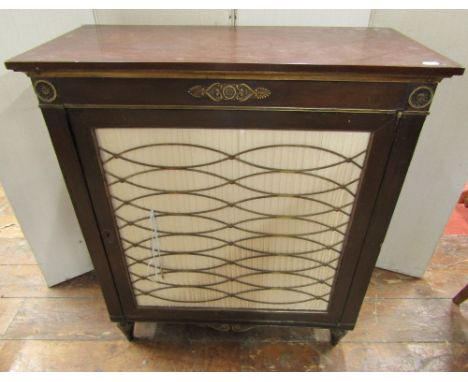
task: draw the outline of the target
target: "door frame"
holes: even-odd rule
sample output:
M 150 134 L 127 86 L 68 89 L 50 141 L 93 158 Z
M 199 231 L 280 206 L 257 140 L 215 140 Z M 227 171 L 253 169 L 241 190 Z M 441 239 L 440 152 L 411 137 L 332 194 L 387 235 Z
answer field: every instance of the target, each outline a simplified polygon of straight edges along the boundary
M 340 326 L 352 329 L 355 320 L 346 323 L 342 322 L 343 313 L 354 309 L 349 306 L 356 306 L 358 312 L 366 289 L 350 294 L 357 274 L 361 274 L 368 265 L 359 261 L 368 229 L 375 219 L 374 210 L 397 127 L 398 116 L 396 112 L 374 112 L 300 111 L 202 110 L 192 109 L 176 110 L 107 108 L 77 109 L 67 110 L 72 132 L 85 176 L 88 190 L 104 245 L 107 259 L 123 310 L 124 317 L 131 320 L 231 322 L 308 325 L 313 326 Z M 137 307 L 133 295 L 117 228 L 97 150 L 96 140 L 93 132 L 95 128 L 152 128 L 240 128 L 247 129 L 257 129 L 355 131 L 367 131 L 371 133 L 368 149 L 360 183 L 343 249 L 343 254 L 338 269 L 327 312 L 261 309 L 257 310 L 186 307 Z M 372 253 L 372 267 L 363 278 L 369 277 L 378 254 L 378 250 Z M 113 320 L 120 321 L 123 317 L 110 315 Z

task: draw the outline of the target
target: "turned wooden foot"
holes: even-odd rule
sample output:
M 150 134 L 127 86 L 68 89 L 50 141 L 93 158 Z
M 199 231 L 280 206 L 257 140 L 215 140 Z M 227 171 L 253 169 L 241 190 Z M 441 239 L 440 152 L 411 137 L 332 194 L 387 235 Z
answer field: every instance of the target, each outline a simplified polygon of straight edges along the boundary
M 133 321 L 121 321 L 117 323 L 117 327 L 119 328 L 129 341 L 132 341 L 134 338 L 134 330 L 135 322 Z
M 452 301 L 457 305 L 459 305 L 463 302 L 468 299 L 468 284 L 461 290 L 460 290 L 458 294 L 454 297 Z
M 331 343 L 333 346 L 337 345 L 342 338 L 346 335 L 347 331 L 347 330 L 342 329 L 338 328 L 332 328 L 330 329 L 331 339 Z

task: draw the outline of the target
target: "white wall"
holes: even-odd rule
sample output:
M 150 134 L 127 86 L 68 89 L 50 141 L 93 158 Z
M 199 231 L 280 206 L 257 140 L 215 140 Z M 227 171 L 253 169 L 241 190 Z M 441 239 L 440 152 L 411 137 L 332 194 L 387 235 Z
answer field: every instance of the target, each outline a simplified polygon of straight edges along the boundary
M 49 286 L 91 270 L 92 264 L 68 195 L 49 136 L 29 80 L 24 74 L 8 71 L 0 64 L 0 180 L 12 205 L 17 218 Z M 78 11 L 62 10 L 44 11 L 0 10 L 0 62 L 77 27 L 81 24 L 94 23 L 92 11 L 88 10 Z
M 231 16 L 233 10 L 159 10 L 155 9 L 141 10 L 114 9 L 112 10 L 94 10 L 95 18 L 97 24 L 111 24 L 115 25 L 119 24 L 160 25 L 231 25 L 232 21 Z
M 344 26 L 367 27 L 371 10 L 362 10 L 237 10 L 237 25 L 241 26 L 256 25 L 311 26 Z M 232 10 L 95 10 L 96 24 L 137 24 L 160 25 L 232 25 Z
M 439 86 L 431 108 L 431 114 L 427 119 L 420 138 L 401 194 L 379 257 L 378 266 L 384 268 L 416 276 L 422 276 L 430 260 L 447 221 L 468 176 L 468 73 L 463 76 L 444 80 Z M 372 13 L 371 26 L 391 27 L 468 67 L 468 10 L 414 10 L 410 11 L 378 10 Z
M 307 9 L 299 10 L 237 10 L 237 25 L 242 26 L 326 26 L 359 27 L 367 27 L 370 15 L 370 10 L 365 9 L 355 10 L 328 10 L 324 9 L 316 10 Z

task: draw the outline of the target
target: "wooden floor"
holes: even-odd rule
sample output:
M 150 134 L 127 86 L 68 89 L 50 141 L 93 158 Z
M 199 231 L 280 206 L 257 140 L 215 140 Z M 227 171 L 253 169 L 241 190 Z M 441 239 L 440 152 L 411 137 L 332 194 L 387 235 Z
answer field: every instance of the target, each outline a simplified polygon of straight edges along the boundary
M 441 241 L 436 255 L 423 281 L 381 270 L 375 271 L 355 330 L 347 335 L 337 347 L 329 346 L 327 331 L 298 328 L 265 327 L 253 329 L 245 333 L 223 333 L 195 326 L 159 325 L 155 333 L 148 332 L 149 326 L 139 325 L 136 331 L 145 338 L 129 344 L 109 319 L 94 275 L 88 274 L 51 289 L 47 288 L 32 254 L 1 188 L 0 190 L 0 371 L 267 371 L 403 371 L 468 370 L 468 301 L 460 307 L 453 305 L 450 299 L 468 280 L 468 236 L 445 236 Z

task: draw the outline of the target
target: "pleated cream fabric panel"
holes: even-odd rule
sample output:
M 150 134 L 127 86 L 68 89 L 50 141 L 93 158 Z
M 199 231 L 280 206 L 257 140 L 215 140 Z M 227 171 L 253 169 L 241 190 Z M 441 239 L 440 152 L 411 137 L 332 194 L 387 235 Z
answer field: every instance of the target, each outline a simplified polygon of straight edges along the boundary
M 257 309 L 326 310 L 364 162 L 369 139 L 368 132 L 231 130 L 222 129 L 108 128 L 96 130 L 98 145 L 138 306 L 178 306 Z M 152 251 L 155 246 L 149 214 L 155 210 L 160 252 Z

